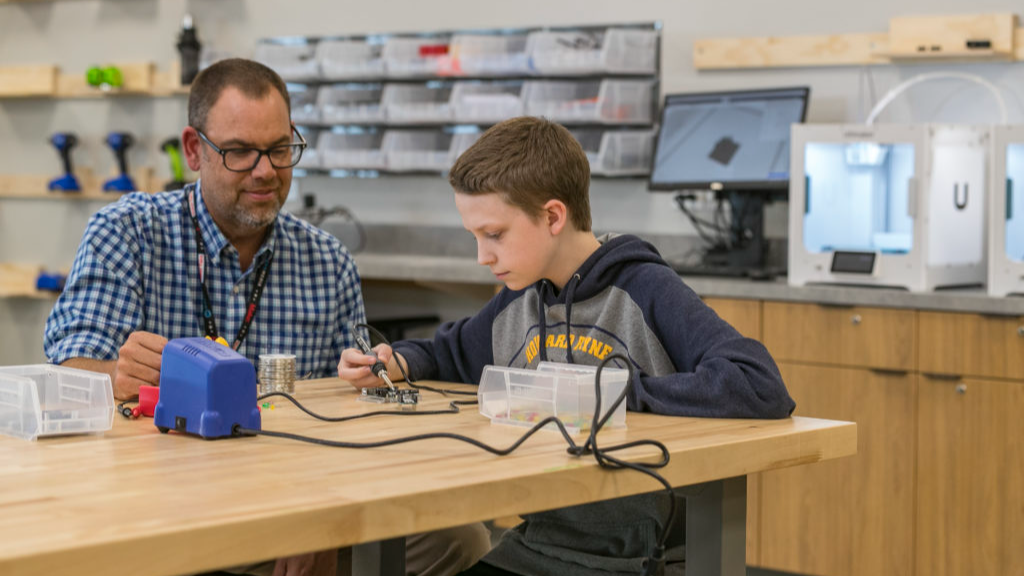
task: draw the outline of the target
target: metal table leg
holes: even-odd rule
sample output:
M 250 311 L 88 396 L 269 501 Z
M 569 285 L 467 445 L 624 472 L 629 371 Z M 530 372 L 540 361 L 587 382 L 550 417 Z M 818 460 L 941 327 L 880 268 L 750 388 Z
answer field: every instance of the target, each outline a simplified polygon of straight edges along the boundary
M 353 546 L 352 553 L 352 576 L 405 576 L 405 537 L 361 544 Z
M 746 475 L 683 488 L 679 492 L 686 496 L 686 573 L 704 576 L 744 576 L 746 572 L 745 552 L 746 548 Z

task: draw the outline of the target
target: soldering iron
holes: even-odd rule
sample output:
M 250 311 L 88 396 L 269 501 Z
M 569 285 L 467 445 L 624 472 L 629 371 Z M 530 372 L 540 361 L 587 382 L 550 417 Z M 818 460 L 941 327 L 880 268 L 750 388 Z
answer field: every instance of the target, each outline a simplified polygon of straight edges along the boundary
M 370 368 L 371 372 L 383 380 L 393 392 L 395 386 L 390 379 L 385 364 L 381 361 L 376 353 L 372 349 L 368 343 L 356 330 L 351 330 L 354 336 L 358 345 L 364 354 L 374 357 L 376 361 Z

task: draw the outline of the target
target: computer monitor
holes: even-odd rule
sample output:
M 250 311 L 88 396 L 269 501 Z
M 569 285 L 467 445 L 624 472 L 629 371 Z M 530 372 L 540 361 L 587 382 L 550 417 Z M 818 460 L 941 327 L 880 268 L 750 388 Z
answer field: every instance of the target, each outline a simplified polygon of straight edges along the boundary
M 804 121 L 809 93 L 809 87 L 786 88 L 666 95 L 648 185 L 651 191 L 672 191 L 713 190 L 720 203 L 728 204 L 730 219 L 727 224 L 700 218 L 687 208 L 688 195 L 677 194 L 676 201 L 708 244 L 699 263 L 681 262 L 672 264 L 682 274 L 771 277 L 784 272 L 785 268 L 767 264 L 768 243 L 764 240 L 764 202 L 788 196 L 791 124 Z
M 809 87 L 788 88 L 666 95 L 649 180 L 649 190 L 784 190 L 788 189 L 790 126 L 804 121 Z

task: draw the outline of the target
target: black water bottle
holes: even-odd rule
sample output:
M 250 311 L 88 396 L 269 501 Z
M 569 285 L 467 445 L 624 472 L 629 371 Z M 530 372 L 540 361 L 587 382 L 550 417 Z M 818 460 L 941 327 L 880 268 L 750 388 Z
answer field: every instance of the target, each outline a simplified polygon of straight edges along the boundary
M 177 45 L 181 61 L 181 81 L 182 85 L 189 85 L 194 79 L 199 71 L 199 57 L 201 45 L 198 40 L 191 15 L 186 13 L 183 20 L 182 28 Z

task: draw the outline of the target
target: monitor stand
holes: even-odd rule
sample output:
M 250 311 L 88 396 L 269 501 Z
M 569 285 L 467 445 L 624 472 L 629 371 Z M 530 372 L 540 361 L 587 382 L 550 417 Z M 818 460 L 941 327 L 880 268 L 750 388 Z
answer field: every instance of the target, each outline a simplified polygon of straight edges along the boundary
M 771 267 L 767 266 L 768 243 L 764 236 L 764 206 L 773 199 L 771 192 L 759 191 L 729 191 L 716 193 L 717 199 L 728 203 L 730 210 L 730 220 L 727 232 L 728 243 L 709 247 L 704 253 L 701 263 L 697 265 L 670 264 L 681 276 L 707 276 L 748 277 L 754 279 L 772 279 L 787 272 L 784 267 Z

